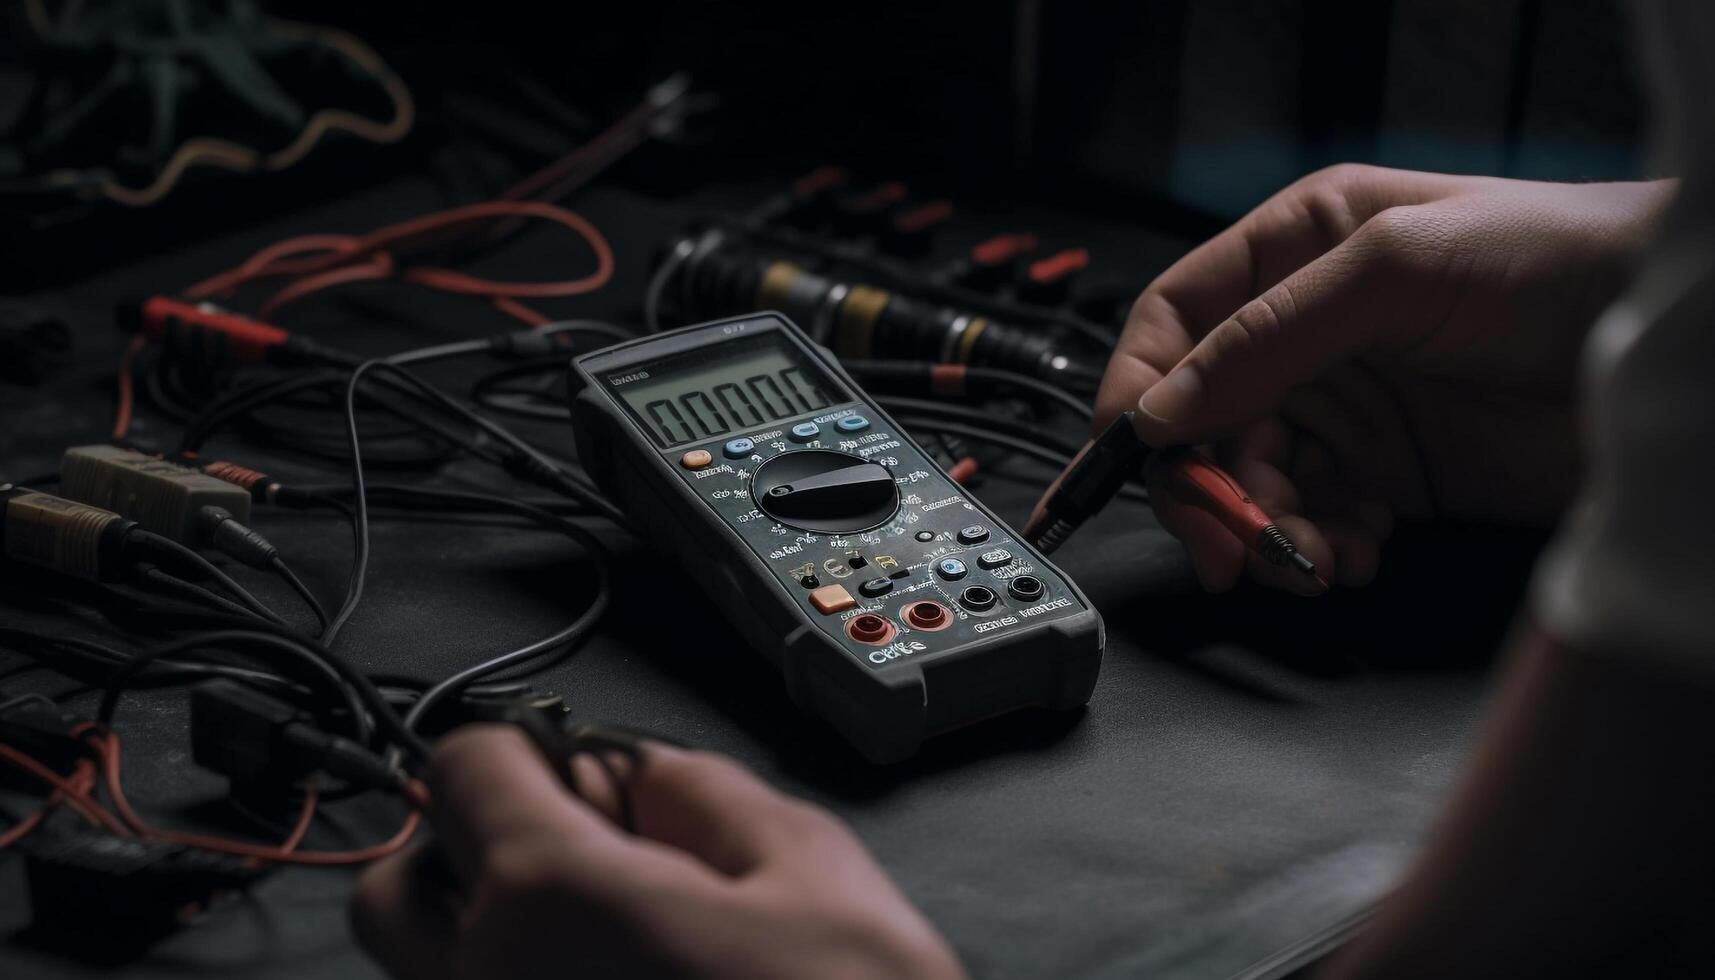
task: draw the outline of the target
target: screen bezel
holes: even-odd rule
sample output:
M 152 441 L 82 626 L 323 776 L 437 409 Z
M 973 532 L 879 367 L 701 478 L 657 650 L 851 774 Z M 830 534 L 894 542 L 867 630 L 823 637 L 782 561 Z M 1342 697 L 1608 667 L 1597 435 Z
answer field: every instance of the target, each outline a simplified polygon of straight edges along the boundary
M 580 358 L 576 362 L 588 382 L 602 389 L 604 396 L 624 414 L 649 444 L 664 453 L 705 442 L 736 438 L 779 427 L 799 415 L 755 427 L 734 429 L 726 434 L 664 444 L 651 425 L 608 380 L 608 376 L 644 369 L 656 362 L 678 358 L 701 350 L 733 343 L 780 343 L 795 351 L 829 400 L 826 407 L 811 411 L 831 410 L 856 398 L 842 374 L 829 366 L 819 352 L 777 316 L 769 315 L 703 325 L 663 335 L 645 338 Z

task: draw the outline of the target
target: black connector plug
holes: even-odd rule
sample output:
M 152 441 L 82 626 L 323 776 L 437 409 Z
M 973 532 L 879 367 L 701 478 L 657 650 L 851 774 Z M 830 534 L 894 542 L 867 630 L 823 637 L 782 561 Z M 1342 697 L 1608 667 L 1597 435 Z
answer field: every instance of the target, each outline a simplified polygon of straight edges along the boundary
M 284 702 L 227 679 L 213 679 L 193 687 L 191 705 L 192 758 L 200 766 L 230 778 L 236 791 L 252 796 L 252 791 L 287 787 L 318 770 L 360 786 L 399 792 L 407 778 L 375 753 L 355 741 L 321 731 L 306 714 Z
M 13 747 L 33 757 L 55 771 L 65 773 L 86 752 L 75 732 L 77 727 L 85 720 L 45 696 L 37 694 L 10 696 L 0 691 L 0 743 Z
M 263 570 L 270 569 L 278 555 L 278 549 L 263 535 L 237 520 L 232 513 L 219 506 L 209 505 L 199 509 L 198 516 L 202 538 L 209 546 L 251 567 Z

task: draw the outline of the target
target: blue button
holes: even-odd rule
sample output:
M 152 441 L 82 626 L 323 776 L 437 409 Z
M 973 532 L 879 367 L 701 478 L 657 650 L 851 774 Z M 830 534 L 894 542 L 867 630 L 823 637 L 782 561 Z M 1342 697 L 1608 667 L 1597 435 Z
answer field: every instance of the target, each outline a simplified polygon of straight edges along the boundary
M 938 574 L 943 578 L 949 580 L 957 580 L 963 578 L 967 573 L 967 568 L 964 562 L 956 558 L 947 558 L 940 561 L 936 567 Z
M 841 432 L 853 433 L 862 431 L 870 426 L 870 420 L 860 415 L 850 415 L 837 420 L 836 426 Z
M 791 440 L 798 442 L 808 442 L 817 438 L 821 431 L 818 425 L 812 422 L 806 422 L 794 425 L 790 431 Z
M 728 441 L 723 448 L 725 456 L 731 459 L 739 459 L 751 454 L 755 448 L 753 440 L 746 438 L 739 438 Z

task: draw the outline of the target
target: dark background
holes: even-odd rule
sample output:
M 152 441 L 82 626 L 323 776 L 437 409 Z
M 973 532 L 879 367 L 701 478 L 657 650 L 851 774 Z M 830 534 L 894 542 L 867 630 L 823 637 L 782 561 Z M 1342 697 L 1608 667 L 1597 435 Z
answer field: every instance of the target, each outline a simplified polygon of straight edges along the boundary
M 102 440 L 110 420 L 118 301 L 182 286 L 290 233 L 359 230 L 487 195 L 589 136 L 667 74 L 684 69 L 720 103 L 673 142 L 648 145 L 570 202 L 613 238 L 620 272 L 604 293 L 548 309 L 635 324 L 648 267 L 666 238 L 689 221 L 746 207 L 807 167 L 831 162 L 953 198 L 960 211 L 942 254 L 991 231 L 1024 226 L 1095 253 L 1092 276 L 1141 286 L 1196 241 L 1304 172 L 1338 160 L 1549 179 L 1602 179 L 1645 173 L 1621 16 L 1601 1 L 1336 3 L 1209 0 L 1193 3 L 551 4 L 491 0 L 484 3 L 278 3 L 273 13 L 342 26 L 375 45 L 415 90 L 420 125 L 400 147 L 331 141 L 295 169 L 261 178 L 197 173 L 159 207 L 138 211 L 18 190 L 30 147 L 5 112 L 30 100 L 28 46 L 0 61 L 5 299 L 54 308 L 72 326 L 72 358 L 37 385 L 0 382 L 0 479 L 53 469 L 63 446 Z M 619 605 L 599 639 L 542 677 L 583 715 L 640 724 L 735 756 L 844 815 L 981 976 L 1267 976 L 1268 958 L 1362 915 L 1408 859 L 1470 742 L 1486 676 L 1541 536 L 1480 528 L 1404 528 L 1374 589 L 1305 603 L 1246 589 L 1220 598 L 1195 594 L 1177 548 L 1136 505 L 1106 512 L 1059 559 L 1106 615 L 1111 645 L 1090 709 L 1072 718 L 1016 717 L 939 740 L 909 765 L 876 771 L 787 706 L 776 676 L 719 637 L 720 612 L 695 597 L 663 617 L 661 582 L 694 579 L 620 537 Z M 490 521 L 419 523 L 378 520 L 370 596 L 345 642 L 366 667 L 440 674 L 558 625 L 577 556 L 558 540 Z M 0 858 L 0 976 L 372 976 L 343 931 L 344 872 L 289 871 L 269 877 L 251 898 L 120 968 L 95 967 L 32 943 L 19 862 Z M 377 353 L 505 328 L 483 307 L 383 286 L 334 295 L 293 310 L 293 329 Z M 186 766 L 181 697 L 164 693 L 127 702 L 132 786 L 156 814 L 192 819 L 221 788 Z M 338 520 L 266 513 L 256 520 L 325 596 L 342 587 L 350 539 Z M 0 589 L 0 617 L 63 628 L 100 629 L 47 611 L 53 585 L 9 569 Z M 566 271 L 554 234 L 527 234 L 483 266 L 522 279 Z M 993 474 L 980 495 L 1016 524 L 1050 473 L 1024 463 Z M 214 447 L 285 475 L 332 482 L 340 474 L 227 436 Z M 362 806 L 336 812 L 320 845 L 385 833 L 390 814 Z M 135 103 L 84 150 L 140 142 L 149 115 Z M 483 469 L 464 464 L 436 478 L 451 485 L 509 486 Z M 139 438 L 163 438 L 172 428 L 143 408 Z M 520 426 L 547 445 L 568 439 L 559 426 Z M 214 116 L 197 124 L 260 128 L 255 119 Z M 58 690 L 38 673 L 6 681 Z

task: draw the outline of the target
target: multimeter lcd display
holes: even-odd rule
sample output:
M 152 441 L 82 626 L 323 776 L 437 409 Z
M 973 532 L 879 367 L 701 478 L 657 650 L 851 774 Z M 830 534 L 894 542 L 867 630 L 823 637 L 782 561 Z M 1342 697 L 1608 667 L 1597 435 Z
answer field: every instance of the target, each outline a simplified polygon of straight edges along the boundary
M 606 374 L 605 381 L 663 449 L 729 434 L 742 434 L 846 400 L 846 394 L 795 346 L 777 334 L 771 333 L 697 349 Z

